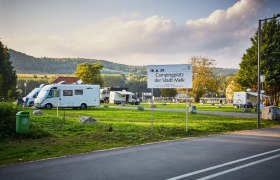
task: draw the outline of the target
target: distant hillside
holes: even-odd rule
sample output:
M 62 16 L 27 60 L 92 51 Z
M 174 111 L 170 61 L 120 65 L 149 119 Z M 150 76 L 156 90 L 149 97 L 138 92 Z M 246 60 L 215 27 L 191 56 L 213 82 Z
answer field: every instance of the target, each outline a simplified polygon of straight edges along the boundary
M 219 76 L 223 75 L 224 76 L 232 76 L 236 74 L 238 70 L 239 69 L 227 68 L 214 68 L 214 73 Z
M 143 75 L 147 74 L 147 66 L 131 66 L 122 64 L 114 63 L 109 61 L 103 60 L 90 59 L 80 58 L 48 58 L 46 57 L 38 58 L 10 49 L 9 50 L 10 56 L 17 73 L 28 74 L 73 74 L 76 70 L 78 64 L 86 62 L 91 63 L 100 62 L 104 67 L 101 74 L 130 74 L 128 73 Z M 235 69 L 214 68 L 215 74 L 228 76 L 233 75 L 239 70 Z
M 77 65 L 84 62 L 93 63 L 97 62 L 102 63 L 104 67 L 102 71 L 103 74 L 115 74 L 119 73 L 126 74 L 130 73 L 139 74 L 146 74 L 146 66 L 131 66 L 122 64 L 114 63 L 104 60 L 89 59 L 81 58 L 46 58 L 48 57 L 37 58 L 25 54 L 11 49 L 9 49 L 10 56 L 17 73 L 40 74 L 74 74 L 77 68 Z

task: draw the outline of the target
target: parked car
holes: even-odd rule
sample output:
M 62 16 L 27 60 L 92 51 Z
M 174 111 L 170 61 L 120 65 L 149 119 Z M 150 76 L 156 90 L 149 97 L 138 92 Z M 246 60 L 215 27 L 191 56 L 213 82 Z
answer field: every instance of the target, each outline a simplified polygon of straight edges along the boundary
M 265 106 L 267 107 L 263 107 L 262 112 L 262 119 L 271 120 L 280 120 L 280 110 L 278 106 Z
M 248 102 L 244 104 L 243 107 L 246 108 L 253 108 L 253 104 L 250 102 Z

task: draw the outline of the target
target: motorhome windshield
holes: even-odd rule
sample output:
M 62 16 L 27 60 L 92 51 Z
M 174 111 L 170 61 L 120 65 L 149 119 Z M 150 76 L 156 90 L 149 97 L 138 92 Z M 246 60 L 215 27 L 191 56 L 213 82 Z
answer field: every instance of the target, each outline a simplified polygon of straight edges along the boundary
M 38 98 L 44 99 L 48 94 L 49 92 L 49 90 L 41 90 L 39 94 L 38 93 Z
M 27 96 L 29 98 L 36 98 L 38 94 L 40 89 L 38 88 L 36 88 L 32 90 Z

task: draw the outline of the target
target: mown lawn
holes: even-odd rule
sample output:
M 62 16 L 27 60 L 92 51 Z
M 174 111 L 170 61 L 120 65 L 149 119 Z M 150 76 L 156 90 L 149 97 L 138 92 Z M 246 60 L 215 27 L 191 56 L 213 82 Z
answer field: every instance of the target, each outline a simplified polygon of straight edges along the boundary
M 218 106 L 221 105 L 217 103 L 213 105 L 211 104 L 205 104 L 195 103 L 191 103 L 192 106 L 196 106 L 197 110 L 205 111 L 209 111 L 228 112 L 242 112 L 242 108 L 233 108 L 235 107 L 231 104 L 226 104 L 222 105 L 219 109 Z M 155 108 L 173 109 L 186 109 L 186 103 L 152 103 L 157 107 Z M 145 108 L 147 108 L 151 106 L 151 103 L 141 103 L 141 107 L 142 106 Z M 116 106 L 121 106 L 119 105 L 107 104 L 103 104 L 101 105 Z M 255 109 L 251 108 L 251 113 L 256 113 Z M 133 107 L 136 105 L 131 105 L 127 104 L 125 106 L 129 107 Z
M 26 135 L 12 139 L 2 139 L 0 143 L 0 165 L 9 164 L 41 159 L 86 152 L 118 147 L 137 145 L 145 143 L 199 136 L 242 130 L 256 129 L 256 119 L 244 119 L 232 117 L 206 115 L 200 114 L 188 114 L 188 132 L 186 132 L 185 125 L 186 118 L 185 113 L 163 112 L 153 112 L 153 120 L 151 119 L 152 115 L 150 111 L 127 110 L 119 109 L 98 107 L 85 110 L 75 110 L 69 109 L 59 110 L 59 117 L 56 116 L 57 111 L 55 109 L 51 110 L 43 110 L 44 115 L 40 116 L 30 115 L 31 120 L 30 133 Z M 83 116 L 92 116 L 97 120 L 97 124 L 81 124 L 79 119 Z M 280 125 L 280 122 L 266 121 L 261 121 L 261 127 L 267 127 Z M 31 108 L 24 110 L 32 112 Z

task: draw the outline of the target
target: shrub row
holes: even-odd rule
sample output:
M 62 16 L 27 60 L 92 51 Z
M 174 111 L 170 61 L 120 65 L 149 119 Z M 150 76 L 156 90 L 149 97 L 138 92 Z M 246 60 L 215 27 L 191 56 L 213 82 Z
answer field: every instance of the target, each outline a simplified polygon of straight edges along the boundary
M 16 134 L 15 125 L 16 127 L 16 113 L 21 110 L 21 107 L 13 104 L 14 103 L 8 102 L 0 102 L 0 138 L 14 137 Z

